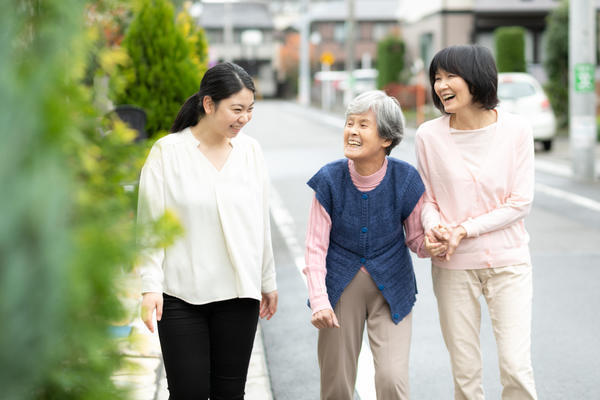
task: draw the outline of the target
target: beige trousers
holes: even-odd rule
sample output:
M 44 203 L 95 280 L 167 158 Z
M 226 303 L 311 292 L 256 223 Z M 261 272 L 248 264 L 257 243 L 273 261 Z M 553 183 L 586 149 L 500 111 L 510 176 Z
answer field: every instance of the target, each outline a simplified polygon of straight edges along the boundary
M 321 375 L 321 400 L 353 400 L 358 360 L 366 321 L 369 341 L 374 360 L 376 396 L 378 400 L 409 399 L 408 365 L 412 324 L 412 314 L 407 315 L 397 326 L 392 320 L 389 306 L 369 275 L 359 271 L 344 291 L 334 310 L 338 320 L 340 328 L 319 329 L 318 344 L 318 356 Z
M 480 347 L 480 332 L 481 312 L 479 298 L 483 293 L 487 303 L 497 345 L 501 382 L 503 387 L 502 399 L 507 400 L 537 399 L 531 359 L 532 268 L 528 263 L 506 267 L 474 270 L 454 270 L 432 267 L 433 287 L 437 300 L 442 333 L 450 356 L 455 388 L 455 399 L 476 400 L 484 399 L 482 383 L 482 365 Z

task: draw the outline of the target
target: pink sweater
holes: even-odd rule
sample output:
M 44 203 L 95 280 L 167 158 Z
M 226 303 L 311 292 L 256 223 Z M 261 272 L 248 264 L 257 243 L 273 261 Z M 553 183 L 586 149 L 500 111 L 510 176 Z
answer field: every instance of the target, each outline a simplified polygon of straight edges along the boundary
M 313 314 L 324 309 L 332 309 L 328 297 L 325 283 L 326 269 L 326 259 L 329 242 L 331 223 L 330 217 L 318 200 L 313 196 L 307 229 L 305 258 L 306 266 L 303 271 L 306 276 L 310 303 Z M 420 220 L 424 197 L 422 197 L 404 223 L 407 246 L 420 257 L 429 257 L 424 247 L 424 232 Z M 381 168 L 371 176 L 360 176 L 356 171 L 352 160 L 348 160 L 349 171 L 352 181 L 358 190 L 366 192 L 374 189 L 382 180 L 386 173 L 388 162 L 386 158 Z M 360 270 L 368 274 L 363 265 Z
M 525 229 L 524 218 L 530 211 L 534 193 L 534 152 L 532 132 L 528 122 L 522 117 L 498 111 L 497 125 L 479 170 L 475 174 L 468 168 L 450 134 L 449 116 L 443 116 L 423 124 L 418 128 L 416 136 L 416 148 L 419 172 L 426 187 L 425 200 L 422 212 L 422 222 L 426 232 L 440 223 L 451 227 L 462 225 L 467 232 L 467 237 L 463 239 L 449 261 L 431 260 L 435 266 L 454 269 L 475 269 L 513 265 L 530 261 L 529 246 L 529 235 Z

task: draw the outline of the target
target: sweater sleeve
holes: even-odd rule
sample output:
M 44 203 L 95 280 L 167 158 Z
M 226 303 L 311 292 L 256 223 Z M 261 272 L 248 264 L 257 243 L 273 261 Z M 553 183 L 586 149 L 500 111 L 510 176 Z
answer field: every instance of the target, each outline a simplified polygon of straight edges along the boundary
M 162 216 L 165 212 L 163 173 L 161 157 L 159 148 L 155 146 L 152 149 L 142 169 L 139 186 L 137 222 L 140 233 L 149 229 L 151 224 Z M 138 264 L 138 270 L 142 283 L 142 293 L 153 292 L 162 293 L 163 271 L 163 263 L 165 255 L 165 249 L 149 249 L 142 252 Z
M 404 227 L 406 234 L 406 245 L 415 253 L 421 258 L 427 258 L 429 256 L 424 247 L 424 233 L 423 226 L 421 222 L 421 216 L 425 195 L 422 195 L 420 199 L 410 215 L 404 222 Z
M 314 195 L 311 205 L 307 230 L 305 260 L 306 265 L 303 272 L 306 276 L 309 295 L 309 301 L 313 314 L 324 309 L 332 309 L 328 296 L 325 280 L 326 274 L 326 259 L 331 229 L 331 220 L 329 215 Z
M 421 135 L 417 134 L 415 142 L 417 161 L 417 168 L 425 187 L 421 216 L 421 221 L 424 231 L 427 232 L 440 224 L 440 213 L 438 204 L 432 190 L 426 155 L 425 148 Z
M 526 125 L 519 136 L 523 138 L 521 142 L 517 143 L 513 148 L 515 152 L 516 161 L 515 168 L 510 172 L 513 184 L 508 190 L 507 197 L 503 204 L 487 213 L 481 215 L 464 221 L 460 224 L 465 228 L 468 237 L 476 237 L 482 234 L 502 229 L 524 218 L 530 211 L 534 195 L 534 145 L 532 133 L 530 126 Z

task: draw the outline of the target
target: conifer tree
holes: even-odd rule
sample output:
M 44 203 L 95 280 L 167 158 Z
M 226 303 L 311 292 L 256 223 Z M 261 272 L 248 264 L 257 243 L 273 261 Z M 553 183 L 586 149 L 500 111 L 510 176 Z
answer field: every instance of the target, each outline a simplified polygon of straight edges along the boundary
M 201 78 L 201 72 L 190 54 L 190 46 L 180 29 L 175 26 L 173 7 L 167 0 L 141 0 L 135 16 L 122 43 L 130 58 L 130 64 L 121 72 L 126 78 L 125 86 L 116 90 L 116 104 L 130 104 L 143 108 L 147 114 L 146 130 L 151 137 L 160 131 L 169 130 L 181 104 L 198 89 Z

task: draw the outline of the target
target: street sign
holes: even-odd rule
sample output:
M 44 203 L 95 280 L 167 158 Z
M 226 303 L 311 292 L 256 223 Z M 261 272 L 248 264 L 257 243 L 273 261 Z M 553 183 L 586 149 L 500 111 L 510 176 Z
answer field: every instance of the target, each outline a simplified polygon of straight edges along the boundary
M 335 57 L 334 56 L 331 52 L 327 51 L 326 51 L 321 54 L 320 59 L 321 63 L 324 64 L 331 66 L 335 61 Z
M 593 64 L 589 63 L 580 63 L 575 65 L 574 71 L 575 73 L 575 92 L 594 92 L 595 88 L 594 81 L 594 77 L 595 69 Z

